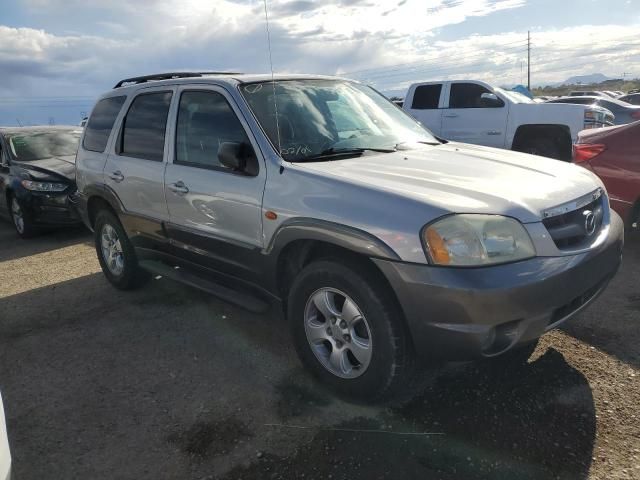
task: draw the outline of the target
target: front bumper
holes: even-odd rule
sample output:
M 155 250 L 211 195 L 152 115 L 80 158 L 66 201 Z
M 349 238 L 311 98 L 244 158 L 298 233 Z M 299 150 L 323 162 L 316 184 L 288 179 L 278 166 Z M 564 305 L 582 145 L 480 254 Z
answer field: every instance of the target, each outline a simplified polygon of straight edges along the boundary
M 25 191 L 17 196 L 29 210 L 35 224 L 42 226 L 54 226 L 79 224 L 81 221 L 76 208 L 75 199 L 75 194 L 70 194 L 66 192 L 56 193 L 33 192 Z
M 490 267 L 472 268 L 447 268 L 374 259 L 374 261 L 386 276 L 402 306 L 416 349 L 419 355 L 453 360 L 465 360 L 499 355 L 520 345 L 530 342 L 566 320 L 587 306 L 603 291 L 620 266 L 624 233 L 623 223 L 618 215 L 612 212 L 609 235 L 603 244 L 590 251 L 574 255 L 554 257 L 539 257 L 515 263 Z

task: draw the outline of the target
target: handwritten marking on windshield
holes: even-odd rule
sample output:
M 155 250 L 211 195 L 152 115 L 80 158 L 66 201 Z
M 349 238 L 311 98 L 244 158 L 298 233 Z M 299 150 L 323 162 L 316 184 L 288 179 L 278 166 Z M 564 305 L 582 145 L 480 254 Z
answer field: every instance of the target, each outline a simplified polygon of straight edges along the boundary
M 293 146 L 286 148 L 280 150 L 281 155 L 308 155 L 312 153 L 312 150 L 306 145 L 296 145 L 298 146 Z

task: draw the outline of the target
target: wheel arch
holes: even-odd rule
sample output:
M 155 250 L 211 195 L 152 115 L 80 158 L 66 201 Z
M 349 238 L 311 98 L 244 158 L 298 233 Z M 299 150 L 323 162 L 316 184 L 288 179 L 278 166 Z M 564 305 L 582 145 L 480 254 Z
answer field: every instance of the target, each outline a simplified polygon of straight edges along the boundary
M 572 140 L 570 126 L 559 124 L 523 124 L 518 127 L 514 135 L 511 149 L 515 151 L 520 151 L 529 142 L 538 138 L 552 138 L 561 150 L 561 160 L 570 160 L 572 156 Z

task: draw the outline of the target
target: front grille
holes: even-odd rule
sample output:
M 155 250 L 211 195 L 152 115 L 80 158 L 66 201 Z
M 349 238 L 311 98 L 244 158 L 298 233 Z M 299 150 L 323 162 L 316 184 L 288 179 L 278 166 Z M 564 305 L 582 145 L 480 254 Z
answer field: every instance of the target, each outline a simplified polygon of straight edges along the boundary
M 586 203 L 584 200 L 577 200 L 572 210 L 568 210 L 556 209 L 550 214 L 545 213 L 545 217 L 543 223 L 547 229 L 551 237 L 559 249 L 571 249 L 578 248 L 587 243 L 598 234 L 602 226 L 606 205 L 604 196 L 600 190 L 591 194 L 591 198 L 598 197 Z

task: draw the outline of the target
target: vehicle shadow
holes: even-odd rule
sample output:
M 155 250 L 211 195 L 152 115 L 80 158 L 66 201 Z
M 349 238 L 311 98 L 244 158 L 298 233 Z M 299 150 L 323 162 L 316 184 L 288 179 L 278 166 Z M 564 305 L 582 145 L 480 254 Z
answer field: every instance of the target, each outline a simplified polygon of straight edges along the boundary
M 397 408 L 381 409 L 377 418 L 358 418 L 346 420 L 326 429 L 319 429 L 310 442 L 298 447 L 294 456 L 269 455 L 247 467 L 240 467 L 229 472 L 225 479 L 245 478 L 260 479 L 283 478 L 414 479 L 587 479 L 595 440 L 595 408 L 591 390 L 584 376 L 569 365 L 558 351 L 550 349 L 519 372 L 506 373 L 498 366 L 469 364 L 460 368 L 449 368 L 405 405 Z M 298 425 L 313 421 L 307 415 L 301 415 L 293 420 Z
M 570 320 L 561 327 L 564 332 L 613 356 L 626 363 L 640 368 L 640 350 L 638 346 L 640 342 L 640 290 L 638 286 L 638 272 L 640 268 L 640 242 L 638 238 L 627 238 L 623 254 L 623 262 L 620 270 L 600 298 L 595 301 L 593 305 L 580 314 Z
M 115 291 L 100 272 L 0 299 L 0 388 L 3 392 L 16 475 L 27 478 L 109 478 L 127 464 L 126 478 L 227 478 L 278 479 L 303 478 L 394 479 L 586 479 L 595 439 L 595 408 L 591 390 L 584 376 L 565 361 L 559 352 L 551 348 L 521 370 L 510 374 L 492 363 L 452 365 L 426 373 L 405 403 L 393 406 L 355 405 L 342 401 L 312 382 L 296 360 L 285 325 L 275 312 L 264 316 L 250 314 L 163 278 L 135 292 Z
M 22 239 L 19 237 L 10 223 L 4 221 L 0 221 L 0 262 L 17 259 L 49 251 L 82 243 L 92 243 L 91 233 L 84 226 L 76 226 L 57 229 L 43 232 L 39 235 L 29 239 Z

